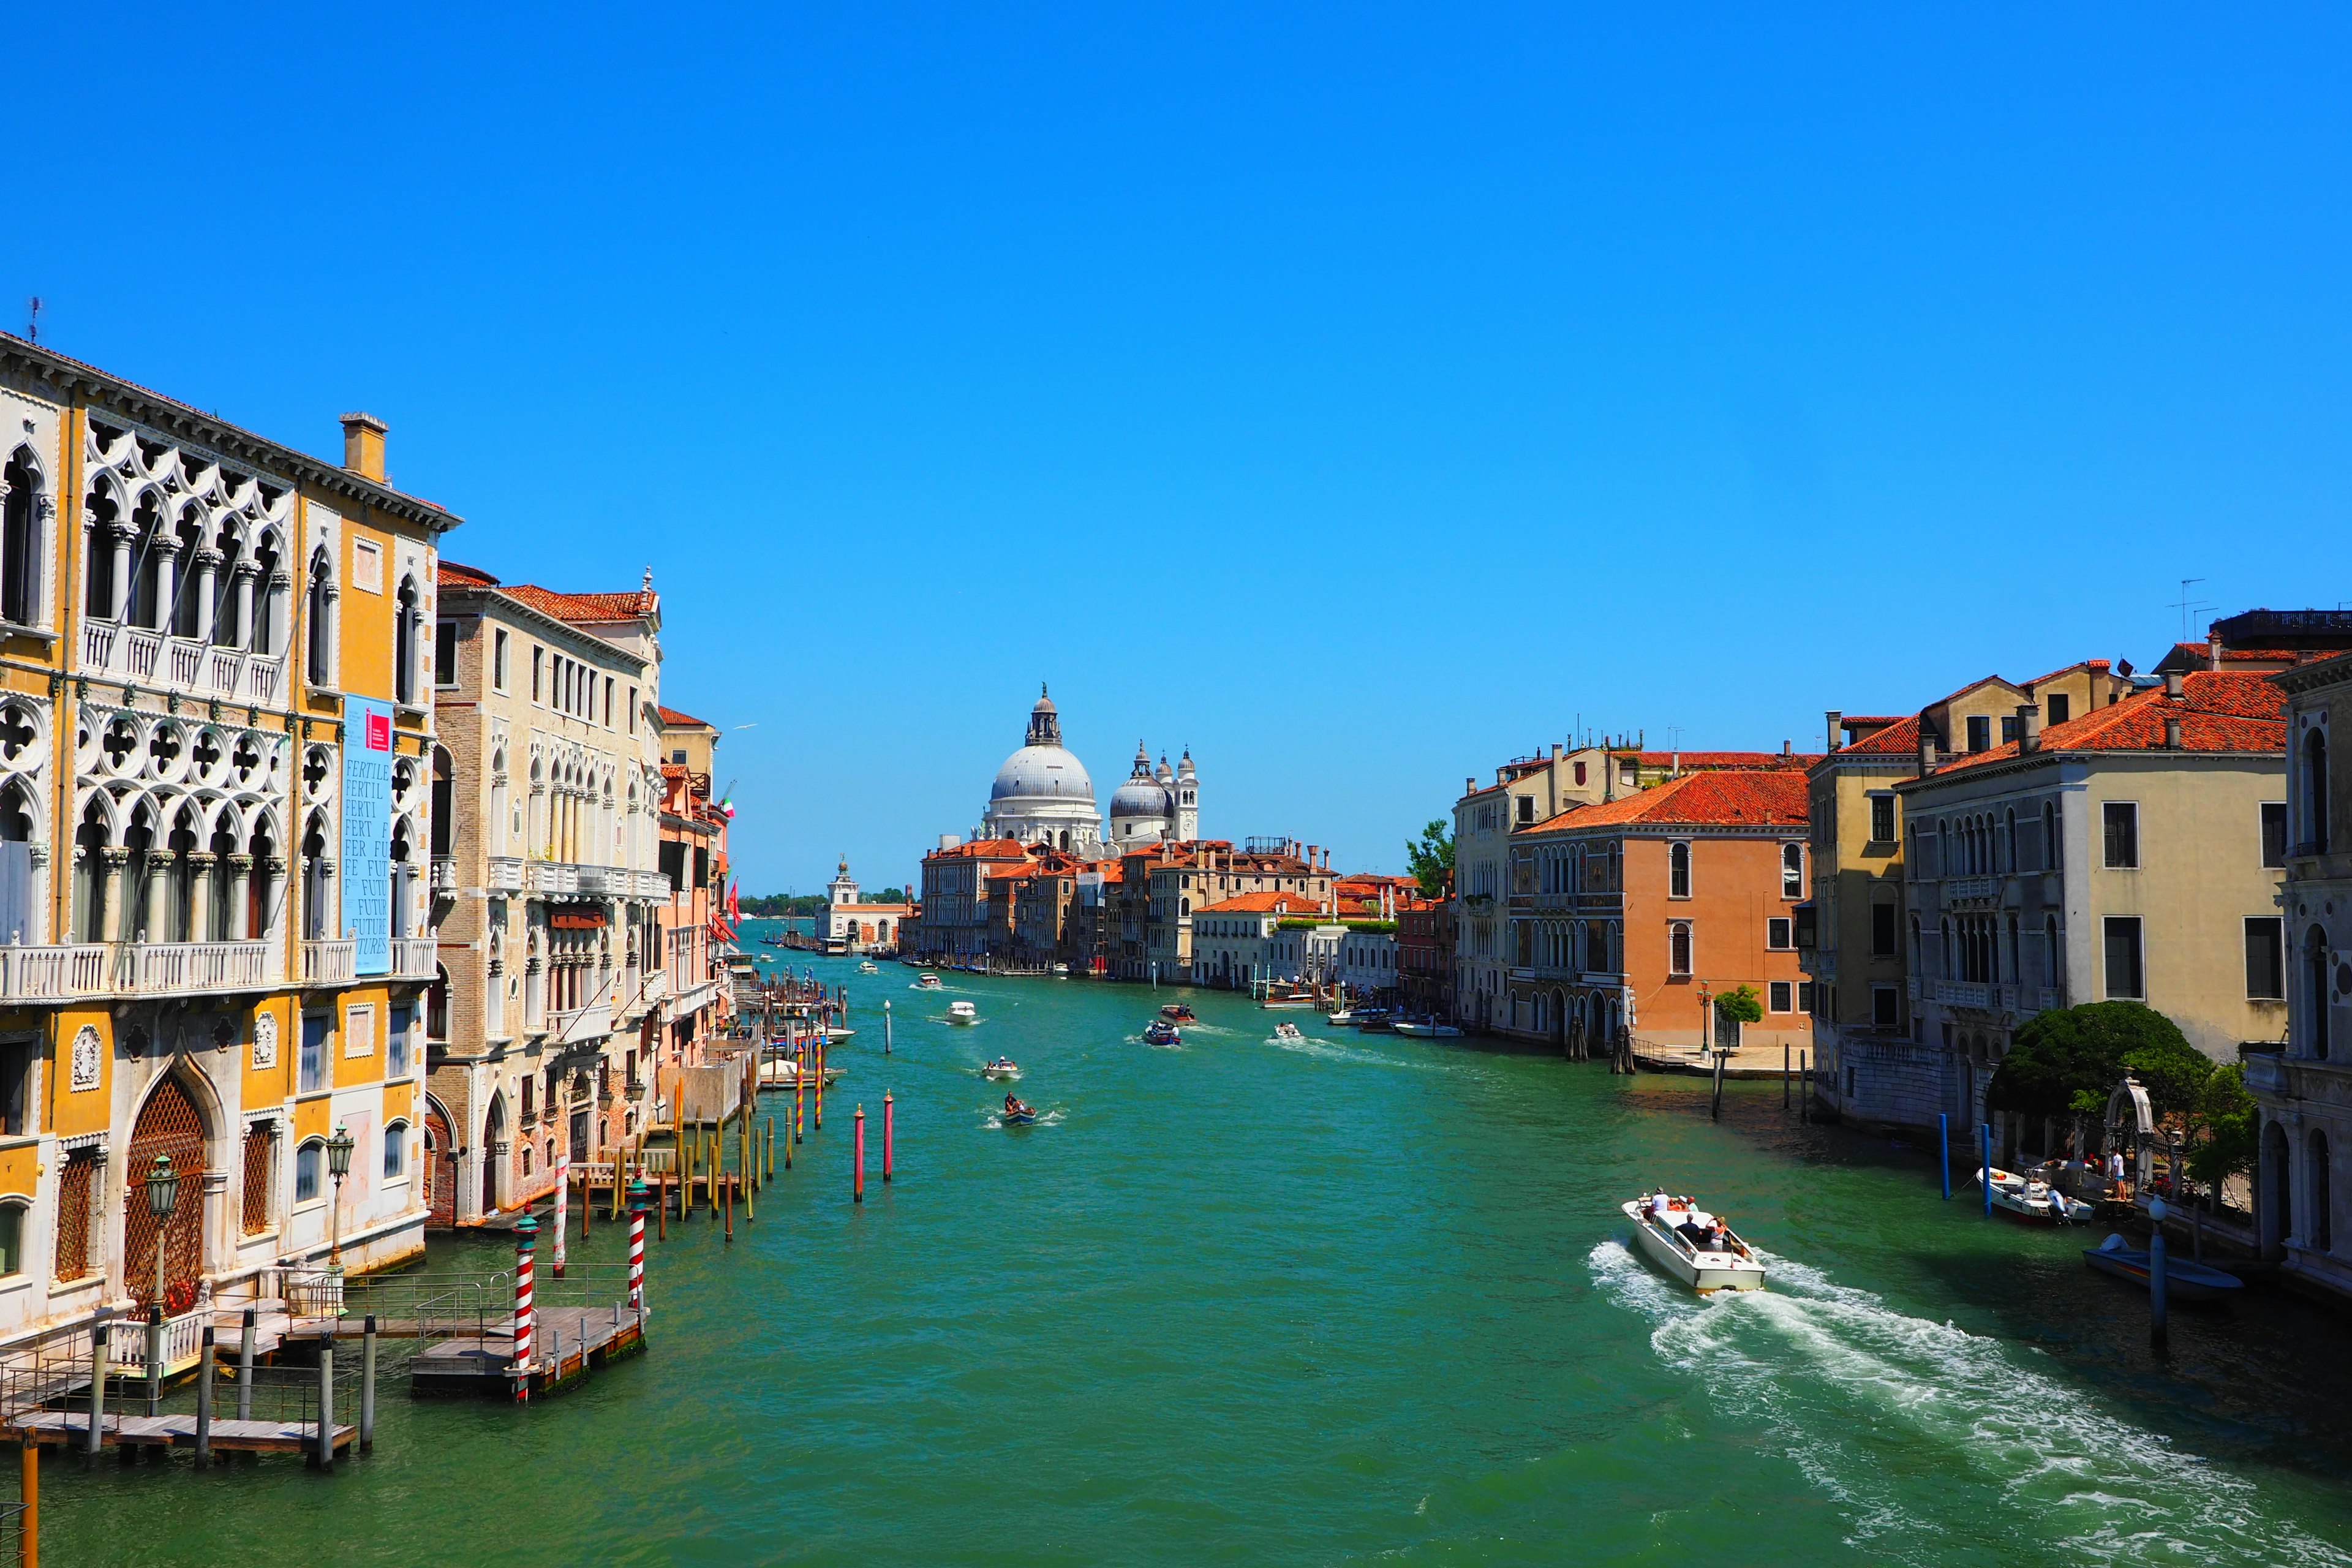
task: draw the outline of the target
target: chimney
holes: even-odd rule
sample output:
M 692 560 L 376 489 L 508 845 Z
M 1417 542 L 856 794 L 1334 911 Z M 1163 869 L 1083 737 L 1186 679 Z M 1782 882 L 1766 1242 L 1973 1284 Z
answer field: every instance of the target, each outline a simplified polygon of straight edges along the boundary
M 2037 702 L 2025 702 L 2018 705 L 2016 710 L 2019 735 L 2019 749 L 2021 753 L 2034 752 L 2039 750 L 2041 735 L 2041 709 Z
M 2178 701 L 2184 700 L 2184 676 L 2180 670 L 2175 669 L 2167 672 L 2164 678 L 2164 689 L 2168 700 Z
M 2177 715 L 2168 715 L 2165 723 L 2165 749 L 2176 751 L 2182 749 L 2182 739 L 2183 726 L 2182 720 Z
M 1465 776 L 1465 795 L 1476 792 L 1475 774 L 1471 776 Z
M 1842 746 L 1842 710 L 1829 709 L 1826 713 L 1827 750 L 1835 753 Z
M 1563 752 L 1563 748 L 1560 743 L 1555 742 L 1549 746 L 1549 754 L 1552 762 L 1557 763 L 1561 759 Z
M 362 412 L 342 414 L 340 421 L 343 429 L 345 445 L 343 467 L 365 479 L 380 483 L 385 482 L 384 452 L 384 436 L 388 427 L 381 419 Z
M 1793 754 L 1793 745 L 1791 740 L 1784 738 L 1782 755 L 1784 759 L 1792 758 Z
M 1924 728 L 1920 731 L 1917 760 L 1918 776 L 1924 777 L 1935 772 L 1936 741 L 1932 732 Z
M 2220 628 L 2221 623 L 2217 621 L 2209 626 L 2209 668 L 2218 670 L 2221 668 L 2223 653 L 2223 637 Z
M 1305 858 L 1310 868 L 1316 865 L 1317 847 L 1309 843 L 1306 847 Z

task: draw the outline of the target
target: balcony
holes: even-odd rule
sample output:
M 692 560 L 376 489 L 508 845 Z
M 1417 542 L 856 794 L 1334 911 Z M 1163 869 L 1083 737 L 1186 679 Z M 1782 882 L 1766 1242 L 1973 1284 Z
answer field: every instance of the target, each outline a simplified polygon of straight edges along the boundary
M 517 857 L 495 857 L 488 858 L 487 885 L 491 891 L 520 892 L 525 886 L 524 861 Z
M 435 894 L 454 894 L 458 887 L 455 858 L 448 856 L 436 856 L 431 858 L 429 866 L 429 888 Z
M 183 692 L 204 699 L 256 703 L 275 702 L 283 665 L 279 657 L 255 654 L 151 630 L 100 621 L 84 622 L 79 674 L 108 676 Z
M 275 983 L 272 942 L 248 942 L 121 944 L 115 970 L 118 992 L 142 994 L 213 993 L 258 989 Z
M 2002 891 L 2002 880 L 1995 876 L 1948 877 L 1943 880 L 1944 903 L 1948 906 L 1961 902 L 1990 902 L 1999 900 Z
M 346 941 L 306 941 L 301 943 L 302 984 L 306 985 L 323 985 L 348 983 L 356 976 L 356 942 Z
M 0 948 L 0 1002 L 14 1003 L 60 1000 L 102 995 L 109 992 L 112 967 L 109 944 L 74 944 L 51 946 L 12 946 Z
M 669 1015 L 673 1018 L 683 1017 L 697 1012 L 715 1000 L 719 994 L 720 983 L 716 980 L 705 980 L 678 989 Z
M 605 1037 L 612 1033 L 613 1018 L 610 1002 L 599 1002 L 583 1007 L 551 1012 L 546 1016 L 545 1035 L 551 1044 L 576 1045 Z
M 392 973 L 397 978 L 432 980 L 437 978 L 437 940 L 431 937 L 417 938 L 395 938 L 391 942 Z

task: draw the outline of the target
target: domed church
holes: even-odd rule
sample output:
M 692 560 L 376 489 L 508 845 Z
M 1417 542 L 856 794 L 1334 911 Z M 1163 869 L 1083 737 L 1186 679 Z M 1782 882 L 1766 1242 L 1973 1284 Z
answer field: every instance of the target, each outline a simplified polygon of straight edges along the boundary
M 1105 840 L 1089 773 L 1076 757 L 1064 747 L 1057 710 L 1043 688 L 1032 710 L 1023 746 L 1005 760 L 994 778 L 988 808 L 974 837 L 1042 845 L 1089 858 L 1170 837 L 1181 839 L 1197 836 L 1197 775 L 1188 749 L 1175 771 L 1162 758 L 1155 773 L 1139 742 L 1133 775 L 1118 789 L 1111 804 L 1111 839 Z

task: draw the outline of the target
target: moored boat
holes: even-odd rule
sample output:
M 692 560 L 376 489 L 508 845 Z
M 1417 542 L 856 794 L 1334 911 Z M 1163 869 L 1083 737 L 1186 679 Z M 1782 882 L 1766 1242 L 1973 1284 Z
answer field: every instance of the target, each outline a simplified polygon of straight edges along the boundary
M 2167 1296 L 2191 1300 L 2229 1300 L 2243 1288 L 2237 1277 L 2192 1260 L 2167 1255 Z M 2086 1265 L 2095 1270 L 2148 1288 L 2151 1265 L 2149 1250 L 2129 1248 L 2122 1236 L 2111 1233 L 2099 1247 L 2083 1249 Z
M 1176 1026 L 1162 1019 L 1153 1019 L 1143 1031 L 1143 1042 L 1149 1045 L 1160 1046 L 1181 1044 L 1181 1032 Z
M 1391 1032 L 1407 1037 L 1425 1038 L 1462 1038 L 1462 1030 L 1457 1026 L 1427 1019 L 1398 1019 L 1391 1026 Z
M 1705 1233 L 1717 1216 L 1686 1203 L 1669 1199 L 1661 1209 L 1653 1198 L 1638 1198 L 1622 1205 L 1622 1213 L 1633 1223 L 1636 1242 L 1643 1253 L 1656 1266 L 1702 1296 L 1719 1289 L 1755 1290 L 1765 1288 L 1766 1268 L 1748 1246 L 1727 1227 L 1721 1234 L 1722 1246 L 1704 1245 L 1678 1227 L 1685 1226 Z
M 760 1084 L 762 1089 L 790 1089 L 803 1080 L 797 1062 L 790 1057 L 777 1057 L 762 1062 L 760 1070 Z M 824 1082 L 829 1085 L 839 1080 L 844 1072 L 844 1068 L 828 1065 L 823 1072 Z M 813 1068 L 805 1076 L 805 1081 L 814 1084 L 819 1075 Z
M 2028 1224 L 2062 1224 L 2067 1219 L 2069 1205 L 2066 1199 L 2038 1176 L 2011 1173 L 1996 1167 L 1990 1170 L 1992 1208 Z M 1980 1167 L 1977 1177 L 1981 1185 L 1986 1180 L 1987 1171 Z

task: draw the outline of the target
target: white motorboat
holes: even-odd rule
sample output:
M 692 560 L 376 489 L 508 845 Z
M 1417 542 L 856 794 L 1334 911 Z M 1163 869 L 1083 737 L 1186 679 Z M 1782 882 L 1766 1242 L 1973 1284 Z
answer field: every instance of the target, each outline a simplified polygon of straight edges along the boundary
M 950 1024 L 971 1025 L 979 1022 L 975 1004 L 968 1000 L 957 1000 L 950 1004 L 948 1011 L 948 1020 Z
M 1277 1024 L 1275 1027 L 1273 1037 L 1276 1040 L 1287 1043 L 1303 1041 L 1306 1037 L 1297 1024 L 1286 1020 Z
M 1990 1170 L 1992 1207 L 2029 1224 L 2062 1224 L 2068 1218 L 2069 1202 L 2038 1176 L 2012 1173 L 1995 1167 Z M 1986 1179 L 1986 1170 L 1980 1167 L 1977 1176 L 1980 1185 Z
M 983 1065 L 980 1071 L 984 1079 L 1013 1080 L 1021 1078 L 1020 1068 L 1008 1058 L 1001 1058 Z
M 803 1080 L 797 1061 L 789 1057 L 778 1057 L 762 1061 L 760 1071 L 760 1084 L 764 1089 L 791 1089 Z M 845 1069 L 828 1065 L 824 1070 L 824 1082 L 829 1085 L 839 1080 Z M 806 1076 L 806 1081 L 814 1085 L 819 1074 L 813 1068 Z
M 1721 1249 L 1702 1246 L 1676 1227 L 1686 1225 L 1705 1230 L 1716 1216 L 1694 1206 L 1667 1205 L 1661 1215 L 1654 1212 L 1650 1198 L 1638 1198 L 1622 1205 L 1622 1211 L 1634 1226 L 1636 1242 L 1644 1255 L 1655 1265 L 1703 1296 L 1719 1289 L 1753 1290 L 1764 1289 L 1767 1270 L 1748 1247 L 1727 1228 Z
M 919 974 L 913 988 L 919 990 L 939 990 L 943 988 L 943 982 L 936 973 L 926 971 Z
M 1067 977 L 1070 972 L 1066 963 L 1057 963 L 1051 965 L 1051 973 L 1057 977 Z
M 1327 1024 L 1336 1026 L 1349 1026 L 1360 1021 L 1357 1013 L 1351 1008 L 1343 1007 L 1328 1015 L 1325 1020 Z
M 1431 1020 L 1401 1020 L 1395 1022 L 1392 1026 L 1394 1033 L 1413 1037 L 1436 1038 L 1462 1038 L 1462 1030 L 1457 1026 Z
M 878 965 L 871 960 L 860 961 L 856 972 L 863 974 L 875 974 L 879 973 Z

